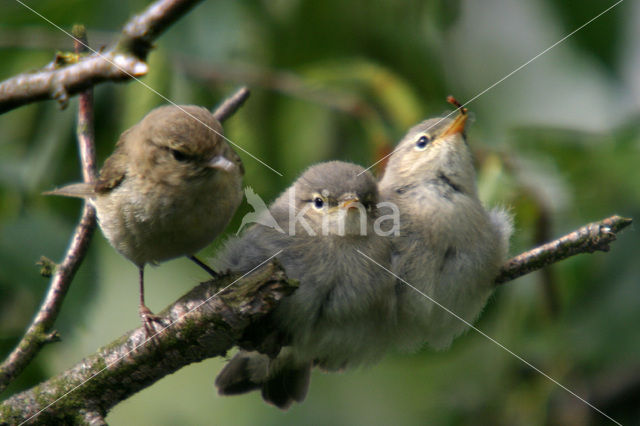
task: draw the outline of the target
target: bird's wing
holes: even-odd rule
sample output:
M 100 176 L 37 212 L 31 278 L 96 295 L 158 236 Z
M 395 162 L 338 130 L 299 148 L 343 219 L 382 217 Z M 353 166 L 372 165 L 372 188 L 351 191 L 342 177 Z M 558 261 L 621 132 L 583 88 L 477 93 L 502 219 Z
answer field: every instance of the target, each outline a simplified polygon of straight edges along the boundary
M 126 139 L 129 134 L 131 129 L 130 129 L 122 133 L 116 145 L 116 148 L 111 156 L 108 157 L 103 166 L 95 186 L 95 193 L 105 193 L 109 192 L 118 186 L 124 179 L 126 175 L 126 165 L 132 159 L 127 159 L 127 154 L 125 148 L 125 143 Z

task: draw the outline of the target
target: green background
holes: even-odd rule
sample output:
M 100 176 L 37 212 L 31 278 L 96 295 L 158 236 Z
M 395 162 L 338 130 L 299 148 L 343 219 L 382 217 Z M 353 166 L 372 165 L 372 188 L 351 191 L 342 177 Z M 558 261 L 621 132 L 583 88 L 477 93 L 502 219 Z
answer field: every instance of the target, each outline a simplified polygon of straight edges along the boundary
M 488 91 L 491 86 L 608 7 L 613 1 L 588 0 L 575 4 L 558 0 L 418 1 L 219 1 L 204 2 L 160 37 L 149 57 L 150 73 L 141 80 L 175 102 L 213 106 L 244 83 L 253 91 L 248 103 L 224 125 L 228 137 L 284 174 L 282 178 L 240 151 L 247 172 L 245 182 L 268 203 L 308 165 L 335 158 L 370 166 L 419 120 L 451 111 L 444 98 L 450 93 L 469 106 L 474 118 L 468 135 L 477 160 L 481 198 L 489 205 L 509 205 L 517 223 L 511 251 L 513 255 L 586 224 L 613 214 L 640 218 L 640 2 L 626 1 Z M 112 424 L 507 424 L 514 425 L 607 423 L 605 418 L 473 330 L 456 340 L 449 350 L 390 354 L 378 366 L 339 374 L 314 373 L 307 400 L 284 413 L 262 402 L 258 394 L 220 398 L 212 383 L 224 360 L 211 360 L 184 368 L 117 406 L 106 419 Z M 638 424 L 640 417 L 640 246 L 634 227 L 623 233 L 608 254 L 580 255 L 498 288 L 476 326 L 623 424 Z M 24 331 L 48 286 L 35 264 L 41 255 L 60 261 L 82 206 L 76 200 L 42 197 L 41 192 L 80 178 L 74 132 L 77 104 L 75 98 L 64 111 L 51 101 L 25 106 L 0 116 L 0 355 L 9 351 Z M 64 341 L 47 347 L 2 398 L 64 370 L 138 324 L 136 268 L 114 251 L 98 231 L 56 323 Z M 16 2 L 5 0 L 0 5 L 0 79 L 47 64 L 58 50 L 70 50 L 71 39 Z M 99 165 L 112 150 L 119 134 L 165 100 L 135 81 L 124 84 L 103 84 L 95 88 L 97 146 Z M 113 41 L 124 22 L 147 2 L 44 0 L 28 4 L 67 31 L 75 22 L 87 25 L 90 44 L 96 48 Z M 156 312 L 207 277 L 200 269 L 181 258 L 147 270 L 147 303 Z M 243 203 L 227 232 L 234 233 L 249 207 Z M 218 241 L 201 254 L 212 257 Z

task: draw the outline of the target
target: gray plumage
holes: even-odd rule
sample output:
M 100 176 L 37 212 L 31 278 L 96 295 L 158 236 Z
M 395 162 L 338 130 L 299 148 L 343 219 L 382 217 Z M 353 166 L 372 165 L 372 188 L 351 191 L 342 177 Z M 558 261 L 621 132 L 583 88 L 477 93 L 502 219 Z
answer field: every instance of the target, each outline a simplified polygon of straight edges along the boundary
M 469 322 L 474 322 L 493 290 L 492 283 L 507 255 L 509 238 L 512 232 L 512 219 L 504 210 L 496 209 L 487 212 L 477 197 L 475 171 L 464 133 L 466 111 L 455 120 L 437 118 L 424 121 L 410 130 L 390 157 L 385 173 L 379 184 L 381 199 L 395 203 L 400 211 L 400 235 L 393 240 L 392 271 L 424 293 Z M 433 348 L 444 348 L 467 327 L 464 323 L 439 307 L 405 284 L 398 282 L 398 323 L 397 342 L 403 348 L 415 348 L 427 341 Z
M 232 394 L 260 388 L 265 400 L 285 409 L 294 401 L 301 401 L 306 393 L 311 364 L 333 371 L 379 360 L 388 348 L 390 332 L 395 320 L 395 294 L 393 277 L 382 273 L 355 249 L 361 251 L 382 264 L 390 267 L 390 241 L 373 233 L 378 197 L 376 183 L 371 174 L 355 164 L 335 161 L 316 165 L 308 169 L 269 207 L 269 212 L 284 232 L 259 224 L 252 226 L 239 238 L 229 240 L 216 261 L 220 268 L 245 273 L 282 249 L 278 257 L 289 277 L 300 281 L 300 287 L 281 303 L 273 315 L 276 325 L 291 336 L 291 346 L 286 348 L 273 360 L 264 355 L 242 351 L 231 360 L 217 378 L 216 384 L 221 394 Z M 357 209 L 348 208 L 356 200 L 359 204 Z

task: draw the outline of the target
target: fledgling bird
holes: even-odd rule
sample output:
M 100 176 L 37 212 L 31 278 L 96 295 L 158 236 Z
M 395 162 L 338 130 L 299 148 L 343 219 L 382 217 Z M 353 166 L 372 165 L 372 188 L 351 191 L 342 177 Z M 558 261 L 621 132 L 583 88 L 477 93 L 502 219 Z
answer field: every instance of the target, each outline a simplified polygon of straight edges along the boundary
M 478 198 L 473 158 L 466 141 L 465 128 L 468 111 L 450 98 L 460 109 L 456 119 L 436 118 L 427 120 L 410 129 L 393 152 L 379 185 L 382 200 L 394 203 L 400 211 L 400 235 L 393 238 L 392 271 L 413 286 L 470 323 L 476 319 L 493 290 L 493 281 L 507 256 L 509 240 L 513 228 L 511 216 L 501 208 L 486 211 Z M 447 348 L 454 338 L 468 328 L 464 323 L 402 282 L 398 282 L 398 345 L 409 350 L 426 342 L 435 349 Z
M 374 362 L 382 357 L 390 343 L 390 334 L 395 318 L 395 282 L 392 276 L 380 273 L 359 251 L 390 268 L 390 240 L 374 233 L 378 198 L 376 182 L 370 173 L 355 164 L 333 161 L 315 165 L 308 169 L 267 210 L 279 227 L 262 225 L 270 221 L 262 220 L 252 226 L 240 237 L 229 240 L 218 258 L 219 267 L 238 272 L 247 272 L 282 249 L 277 257 L 289 277 L 300 281 L 299 289 L 282 301 L 273 314 L 276 327 L 291 336 L 291 345 L 283 348 L 276 358 L 254 352 L 240 351 L 222 370 L 215 381 L 220 394 L 227 395 L 261 389 L 264 400 L 285 410 L 294 401 L 301 402 L 307 393 L 311 365 L 332 371 Z
M 146 264 L 153 264 L 185 255 L 211 273 L 215 273 L 193 255 L 209 244 L 227 225 L 242 199 L 242 179 L 244 171 L 241 159 L 222 137 L 222 126 L 207 109 L 196 106 L 163 106 L 150 111 L 139 123 L 122 133 L 111 156 L 106 160 L 95 184 L 83 183 L 71 184 L 45 194 L 84 198 L 96 208 L 98 222 L 106 238 L 117 251 L 139 268 L 140 314 L 145 329 L 157 319 L 144 303 L 144 268 Z

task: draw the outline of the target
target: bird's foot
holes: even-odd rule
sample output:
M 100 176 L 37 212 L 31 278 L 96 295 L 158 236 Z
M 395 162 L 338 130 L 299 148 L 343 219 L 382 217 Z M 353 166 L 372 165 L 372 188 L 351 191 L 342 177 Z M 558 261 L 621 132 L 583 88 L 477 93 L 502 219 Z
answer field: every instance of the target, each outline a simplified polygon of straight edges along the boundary
M 143 327 L 149 337 L 153 336 L 164 329 L 164 324 L 161 317 L 154 314 L 149 308 L 144 305 L 140 305 L 139 310 L 139 315 L 141 319 Z M 160 326 L 160 328 L 156 328 L 156 324 Z

